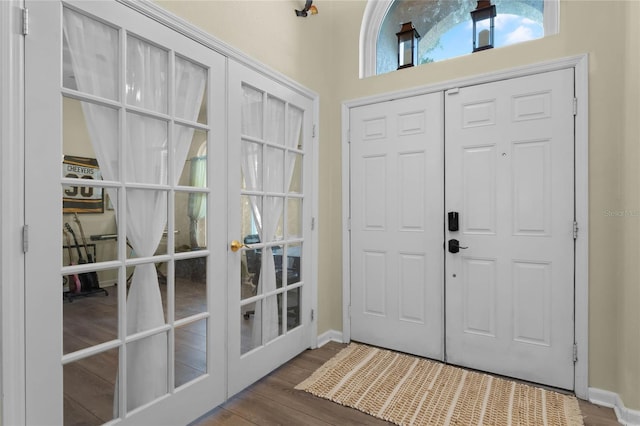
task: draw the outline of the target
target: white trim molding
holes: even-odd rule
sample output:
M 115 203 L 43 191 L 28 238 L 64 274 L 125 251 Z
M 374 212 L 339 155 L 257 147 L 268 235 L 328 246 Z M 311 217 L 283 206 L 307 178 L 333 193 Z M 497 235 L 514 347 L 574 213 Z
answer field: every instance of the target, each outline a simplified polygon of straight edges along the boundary
M 619 394 L 609 391 L 593 388 L 589 388 L 589 401 L 594 404 L 606 407 L 613 408 L 619 422 L 626 426 L 640 426 L 640 411 L 626 408 Z
M 343 333 L 339 331 L 335 330 L 329 330 L 317 336 L 317 347 L 319 348 L 332 341 L 340 343 L 347 343 L 343 339 Z
M 13 425 L 25 424 L 25 362 L 24 259 L 22 233 L 24 222 L 24 39 L 22 33 L 22 12 L 24 4 L 22 0 L 0 1 L 0 91 L 3 95 L 0 99 L 0 212 L 0 233 L 2 237 L 0 244 L 0 355 L 1 362 L 0 383 L 2 396 L 0 424 Z
M 589 330 L 588 326 L 589 284 L 589 225 L 588 149 L 589 145 L 588 134 L 589 125 L 588 114 L 588 56 L 584 54 L 565 58 L 438 83 L 395 92 L 386 93 L 344 102 L 342 106 L 342 164 L 343 186 L 342 190 L 343 256 L 343 338 L 345 342 L 350 341 L 350 292 L 351 288 L 350 251 L 350 180 L 349 117 L 351 108 L 403 98 L 468 86 L 515 78 L 564 69 L 573 69 L 575 77 L 575 94 L 577 101 L 577 113 L 575 117 L 575 199 L 576 219 L 579 229 L 576 241 L 575 262 L 575 343 L 577 347 L 577 360 L 575 364 L 575 379 L 574 392 L 578 398 L 588 399 Z
M 361 25 L 359 45 L 360 46 L 359 53 L 359 77 L 362 78 L 376 75 L 377 61 L 377 41 L 380 28 L 387 12 L 394 0 L 381 0 L 373 1 L 369 0 L 366 5 Z

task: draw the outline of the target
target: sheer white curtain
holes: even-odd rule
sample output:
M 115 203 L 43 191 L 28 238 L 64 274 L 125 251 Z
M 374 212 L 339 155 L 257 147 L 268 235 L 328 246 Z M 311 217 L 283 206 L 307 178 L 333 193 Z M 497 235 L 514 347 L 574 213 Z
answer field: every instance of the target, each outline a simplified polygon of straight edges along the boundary
M 198 224 L 201 219 L 205 217 L 206 213 L 206 195 L 198 193 L 190 193 L 188 203 L 188 215 L 190 219 L 190 237 L 191 247 L 195 248 L 200 246 Z M 196 187 L 204 187 L 206 184 L 206 178 L 207 156 L 197 156 L 190 159 L 191 166 L 190 175 L 190 185 Z
M 176 184 L 185 162 L 194 130 L 177 126 L 171 147 L 168 142 L 168 122 L 130 113 L 126 117 L 126 141 L 124 145 L 123 164 L 119 165 L 119 137 L 118 114 L 115 110 L 83 102 L 82 105 L 91 141 L 104 178 L 108 180 L 155 184 Z M 118 31 L 99 22 L 71 10 L 64 9 L 64 35 L 68 46 L 78 90 L 111 99 L 118 99 L 119 87 L 119 52 Z M 167 74 L 168 57 L 166 52 L 130 36 L 127 41 L 127 103 L 166 114 L 168 89 Z M 127 408 L 131 410 L 167 392 L 167 335 L 162 333 L 127 345 Z M 167 223 L 167 192 L 160 190 L 127 189 L 125 201 L 127 239 L 138 257 L 152 256 L 156 251 Z M 155 264 L 149 263 L 136 266 L 127 298 L 127 335 L 164 325 L 165 321 Z M 175 73 L 176 79 L 175 116 L 195 121 L 202 101 L 206 82 L 206 70 L 187 61 L 176 60 Z M 114 190 L 108 190 L 117 215 L 118 199 Z M 169 176 L 168 158 L 173 158 L 173 175 Z
M 244 91 L 242 111 L 242 133 L 249 136 L 264 137 L 266 141 L 288 148 L 296 148 L 299 140 L 302 124 L 302 111 L 286 106 L 284 102 L 269 97 L 266 102 L 267 120 L 264 127 L 264 135 L 262 130 L 264 101 L 262 93 L 245 86 Z M 242 141 L 242 167 L 246 188 L 251 189 L 260 189 L 266 193 L 285 193 L 288 189 L 293 173 L 293 155 L 285 160 L 286 150 Z M 284 213 L 284 197 L 264 196 L 260 207 L 257 197 L 251 195 L 250 200 L 257 228 L 264 242 L 276 241 L 276 233 Z M 279 332 L 277 298 L 273 296 L 265 299 L 260 303 L 256 303 L 252 337 L 253 348 L 277 337 Z M 272 249 L 266 249 L 263 258 L 258 286 L 258 294 L 265 294 L 276 290 L 276 270 Z

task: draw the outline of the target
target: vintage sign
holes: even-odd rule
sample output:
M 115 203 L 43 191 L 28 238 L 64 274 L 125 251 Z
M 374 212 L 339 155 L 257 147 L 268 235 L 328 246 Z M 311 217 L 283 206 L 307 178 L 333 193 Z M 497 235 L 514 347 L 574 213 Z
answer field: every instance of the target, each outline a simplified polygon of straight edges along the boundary
M 89 181 L 102 179 L 98 164 L 97 159 L 73 156 L 64 156 L 62 175 L 66 178 L 87 180 L 87 185 L 79 184 L 76 186 L 63 186 L 63 213 L 104 213 L 104 207 L 103 188 L 91 186 Z

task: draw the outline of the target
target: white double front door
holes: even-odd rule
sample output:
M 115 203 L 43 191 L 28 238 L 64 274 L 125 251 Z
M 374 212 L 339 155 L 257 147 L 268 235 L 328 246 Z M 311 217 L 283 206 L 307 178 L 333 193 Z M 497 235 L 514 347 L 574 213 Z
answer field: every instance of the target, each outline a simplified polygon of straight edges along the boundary
M 573 70 L 569 69 L 353 108 L 350 115 L 351 209 L 351 339 L 486 371 L 573 390 L 574 294 L 574 187 Z

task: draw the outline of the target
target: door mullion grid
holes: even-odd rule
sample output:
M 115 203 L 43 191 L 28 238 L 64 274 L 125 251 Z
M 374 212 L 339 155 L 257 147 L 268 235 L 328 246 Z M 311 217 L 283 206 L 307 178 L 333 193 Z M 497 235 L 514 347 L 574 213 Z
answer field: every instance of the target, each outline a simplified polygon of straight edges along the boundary
M 126 59 L 127 37 L 127 30 L 120 28 L 119 33 L 119 50 L 120 64 L 118 80 L 120 107 L 119 111 L 118 132 L 119 137 L 118 144 L 118 177 L 120 184 L 120 189 L 118 193 L 118 204 L 116 214 L 117 218 L 118 252 L 118 258 L 121 264 L 118 276 L 118 306 L 117 313 L 119 339 L 122 343 L 119 352 L 118 379 L 117 387 L 118 409 L 118 418 L 125 418 L 127 410 L 127 367 L 126 363 L 127 355 L 127 346 L 125 342 L 127 335 L 127 308 L 126 304 L 127 288 L 127 269 L 126 265 L 127 253 L 127 221 L 125 204 L 126 200 L 126 180 L 124 164 L 127 113 L 126 106 L 126 73 L 127 63 Z
M 175 113 L 175 51 L 171 50 L 169 53 L 168 70 L 168 109 L 169 119 L 167 131 L 167 146 L 168 150 L 167 157 L 167 184 L 170 188 L 167 195 L 168 200 L 167 225 L 166 223 L 167 235 L 167 254 L 171 257 L 167 264 L 166 288 L 167 294 L 167 322 L 170 327 L 168 331 L 166 351 L 167 349 L 167 392 L 170 394 L 174 392 L 175 378 L 175 373 L 174 369 L 175 365 L 175 334 L 174 329 L 175 315 L 175 292 L 174 269 L 175 264 L 174 253 L 175 243 L 174 239 L 175 213 L 175 189 L 176 183 L 174 179 L 177 173 L 175 161 L 175 149 L 177 142 L 175 139 L 175 134 L 176 125 L 174 121 Z
M 265 208 L 266 196 L 266 188 L 265 188 L 267 172 L 265 167 L 267 151 L 267 146 L 266 142 L 267 138 L 266 129 L 268 117 L 268 94 L 264 90 L 262 93 L 262 115 L 261 142 L 262 158 L 261 170 L 262 174 L 261 179 L 261 184 L 260 207 L 262 215 L 261 220 L 262 220 L 260 240 L 265 245 L 265 225 L 267 220 Z M 261 288 L 260 300 L 255 303 L 261 303 L 260 318 L 256 318 L 258 314 L 254 314 L 254 321 L 259 319 L 261 332 L 260 341 L 263 347 L 266 343 L 266 330 L 264 318 L 267 297 L 265 294 L 264 284 Z M 260 271 L 261 275 L 267 251 L 266 245 L 261 253 Z
M 287 143 L 289 115 L 289 103 L 285 101 L 284 110 L 284 133 L 282 142 L 284 148 L 282 153 L 283 163 L 282 188 L 283 188 L 283 213 L 282 236 L 283 239 L 281 261 L 281 286 L 283 290 L 282 295 L 282 300 L 280 306 L 281 311 L 280 315 L 282 319 L 282 335 L 286 334 L 287 330 L 286 320 L 287 304 L 288 264 L 287 260 L 288 256 L 288 245 L 287 241 L 288 231 L 288 191 L 287 180 L 288 172 L 287 168 L 288 160 L 288 147 Z

